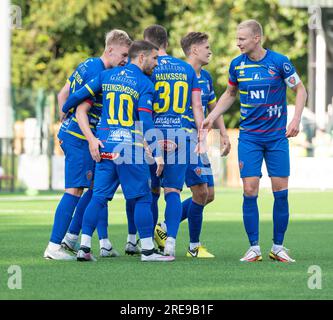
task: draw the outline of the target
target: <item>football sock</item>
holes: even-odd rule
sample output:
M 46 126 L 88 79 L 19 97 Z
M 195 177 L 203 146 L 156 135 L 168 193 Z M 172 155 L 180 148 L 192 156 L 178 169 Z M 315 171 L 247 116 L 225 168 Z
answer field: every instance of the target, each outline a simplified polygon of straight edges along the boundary
M 107 202 L 105 205 L 99 213 L 97 225 L 97 231 L 99 239 L 99 240 L 108 238 L 108 207 Z
M 188 219 L 188 223 L 190 239 L 190 242 L 194 243 L 198 243 L 199 241 L 201 230 L 202 229 L 203 213 L 204 206 L 196 203 L 192 201 L 189 208 Z
M 91 248 L 91 236 L 84 234 L 82 234 L 81 239 L 81 247 Z
M 104 248 L 108 250 L 110 250 L 112 248 L 112 244 L 111 241 L 107 238 L 103 238 L 105 239 L 101 239 L 99 240 L 100 248 Z
M 136 240 L 137 242 L 136 238 L 136 234 L 128 234 L 127 238 L 127 242 L 131 242 L 132 244 L 136 244 Z
M 82 235 L 85 235 L 92 236 L 93 233 L 97 225 L 100 216 L 102 216 L 105 212 L 105 206 L 107 206 L 107 200 L 106 198 L 93 195 L 92 198 L 87 207 L 83 217 L 82 228 Z
M 148 237 L 146 238 L 141 238 L 140 240 L 141 244 L 141 248 L 144 250 L 150 250 L 154 248 L 154 246 L 153 242 L 152 237 Z
M 171 237 L 176 238 L 178 232 L 182 211 L 182 207 L 180 198 L 180 194 L 176 192 L 170 192 L 165 195 L 166 206 L 165 213 L 165 222 L 167 226 L 167 233 L 168 237 Z
M 182 221 L 188 218 L 188 215 L 191 203 L 192 203 L 192 197 L 191 197 L 187 199 L 182 202 L 182 214 L 181 221 Z
M 281 250 L 283 247 L 284 246 L 280 245 L 273 244 L 272 249 L 273 252 L 275 253 Z
M 64 193 L 61 200 L 58 205 L 55 214 L 53 226 L 50 241 L 56 244 L 60 244 L 64 237 L 67 231 L 72 218 L 73 213 L 78 202 L 80 197 L 75 196 L 68 193 Z
M 288 192 L 288 190 L 283 190 L 281 191 L 273 192 L 274 196 L 273 217 L 273 226 L 274 224 L 273 233 L 273 238 L 274 244 L 278 245 L 282 245 L 284 238 L 285 233 L 287 229 L 289 218 Z
M 151 209 L 153 217 L 153 231 L 156 225 L 157 224 L 159 211 L 158 210 L 158 202 L 160 195 L 161 194 L 153 193 L 152 191 L 152 202 Z
M 261 255 L 261 253 L 260 246 L 258 245 L 254 245 L 256 246 L 251 246 L 251 250 L 252 248 L 256 253 Z
M 93 193 L 93 191 L 89 189 L 82 195 L 76 207 L 76 209 L 70 225 L 69 228 L 69 232 L 72 234 L 79 235 L 82 225 L 82 221 L 84 212 L 90 201 Z
M 194 250 L 196 247 L 200 246 L 200 242 L 198 242 L 194 243 L 190 242 L 190 250 Z
M 140 240 L 141 241 L 145 238 L 150 238 L 152 235 L 153 224 L 153 220 L 151 210 L 151 195 L 150 193 L 142 197 L 136 198 L 136 200 L 134 212 L 134 218 L 135 224 L 139 234 Z
M 134 211 L 136 200 L 137 199 L 130 199 L 126 200 L 126 211 L 128 226 L 128 234 L 134 234 L 134 236 L 137 232 L 134 219 Z
M 69 240 L 75 242 L 78 240 L 79 236 L 75 234 L 70 234 L 72 233 L 67 232 L 65 237 Z
M 62 245 L 58 244 L 52 242 L 49 242 L 48 246 L 50 250 L 57 250 L 61 248 L 61 246 Z
M 258 196 L 248 196 L 244 195 L 243 198 L 243 220 L 246 232 L 247 232 L 248 238 L 251 246 L 255 246 L 258 244 L 259 238 L 259 213 L 258 209 L 257 200 Z

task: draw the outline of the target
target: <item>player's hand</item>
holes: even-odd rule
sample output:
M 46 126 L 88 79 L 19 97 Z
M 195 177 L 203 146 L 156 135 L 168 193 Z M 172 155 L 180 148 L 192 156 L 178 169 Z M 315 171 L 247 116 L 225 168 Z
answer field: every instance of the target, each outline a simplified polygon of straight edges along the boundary
M 294 118 L 290 123 L 287 128 L 286 135 L 287 138 L 292 137 L 296 137 L 298 134 L 300 130 L 299 128 L 300 126 L 300 119 L 296 119 Z
M 94 161 L 99 162 L 101 161 L 99 149 L 100 147 L 103 148 L 104 148 L 104 146 L 102 142 L 98 139 L 97 138 L 93 138 L 90 142 L 89 140 L 89 150 L 92 157 Z
M 206 129 L 210 130 L 213 126 L 214 121 L 209 117 L 209 116 L 208 114 L 207 118 L 205 118 L 201 125 L 201 129 Z
M 152 151 L 148 144 L 147 143 L 145 139 L 144 142 L 144 148 L 146 153 L 149 158 L 150 158 L 154 157 L 152 155 Z
M 60 112 L 59 114 L 59 118 L 60 122 L 63 122 L 66 118 L 66 116 L 67 114 L 63 112 Z
M 231 145 L 228 135 L 221 135 L 221 156 L 225 156 L 228 155 L 231 149 Z
M 202 127 L 199 131 L 198 136 L 198 142 L 194 151 L 195 152 L 198 154 L 203 154 L 207 152 L 208 150 L 207 142 L 207 138 L 208 130 L 206 129 L 202 129 Z
M 156 175 L 157 177 L 161 176 L 162 172 L 164 168 L 164 161 L 163 157 L 159 156 L 154 158 L 157 165 Z

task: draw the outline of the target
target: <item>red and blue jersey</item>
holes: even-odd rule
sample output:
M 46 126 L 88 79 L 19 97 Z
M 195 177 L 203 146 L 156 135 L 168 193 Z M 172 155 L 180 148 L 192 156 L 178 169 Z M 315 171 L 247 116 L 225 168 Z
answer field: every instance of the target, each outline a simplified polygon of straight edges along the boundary
M 168 129 L 183 129 L 187 131 L 191 131 L 193 119 L 193 113 L 191 109 L 191 101 L 192 91 L 200 90 L 196 74 L 191 65 L 179 59 L 167 55 L 167 56 L 158 56 L 158 65 L 154 70 L 151 79 L 155 87 L 154 102 L 153 106 L 154 126 L 164 132 Z
M 267 50 L 264 58 L 259 61 L 252 61 L 245 53 L 237 57 L 231 62 L 229 70 L 229 84 L 233 86 L 237 86 L 240 94 L 240 136 L 256 136 L 256 138 L 264 140 L 277 137 L 285 136 L 287 119 L 287 107 L 286 90 L 287 86 L 292 87 L 296 86 L 300 81 L 293 65 L 287 57 L 271 50 Z
M 100 73 L 105 70 L 104 62 L 99 58 L 89 58 L 79 65 L 68 79 L 67 81 L 70 85 L 70 91 L 69 95 L 73 94 L 80 89 L 87 83 L 94 78 Z M 86 140 L 86 139 L 79 127 L 75 113 L 76 109 L 75 107 L 70 110 L 69 114 L 61 126 L 58 135 L 58 139 L 75 144 L 81 144 L 82 140 Z M 92 106 L 88 113 L 89 123 L 91 129 L 94 134 L 96 131 L 96 127 L 98 123 L 101 113 L 102 109 L 102 96 L 98 94 L 92 102 Z
M 102 95 L 102 114 L 97 128 L 96 137 L 103 142 L 104 148 L 100 148 L 101 152 L 113 152 L 117 146 L 121 147 L 126 145 L 143 147 L 143 138 L 144 134 L 139 114 L 143 113 L 152 114 L 152 106 L 154 90 L 153 84 L 147 76 L 141 71 L 139 67 L 133 64 L 130 64 L 123 67 L 118 67 L 104 71 L 95 78 L 89 82 L 80 90 L 68 98 L 63 108 L 63 111 L 75 104 L 85 99 Z

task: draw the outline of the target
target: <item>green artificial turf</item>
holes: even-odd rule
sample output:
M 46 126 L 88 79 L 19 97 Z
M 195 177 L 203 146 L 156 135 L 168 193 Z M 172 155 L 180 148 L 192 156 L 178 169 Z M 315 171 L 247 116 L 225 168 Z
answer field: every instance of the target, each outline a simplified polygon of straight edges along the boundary
M 246 264 L 240 263 L 239 259 L 248 248 L 248 244 L 242 221 L 242 192 L 238 189 L 217 189 L 215 201 L 206 208 L 201 239 L 203 244 L 216 255 L 216 259 L 194 259 L 185 257 L 188 243 L 187 222 L 181 224 L 177 240 L 177 257 L 174 263 L 141 263 L 138 257 L 131 257 L 123 255 L 127 232 L 127 226 L 124 200 L 119 194 L 109 206 L 109 234 L 114 246 L 123 256 L 116 258 L 104 258 L 95 263 L 68 262 L 44 260 L 42 256 L 49 239 L 53 220 L 53 216 L 59 197 L 46 195 L 33 198 L 16 195 L 0 195 L 0 299 L 160 299 L 207 299 L 211 300 L 230 299 L 333 299 L 333 191 L 290 191 L 290 206 L 291 216 L 285 243 L 296 263 L 290 265 L 269 261 L 268 254 L 271 247 L 272 229 L 272 193 L 266 190 L 261 191 L 259 198 L 260 218 L 260 241 L 263 258 L 262 262 Z M 10 276 L 7 269 L 12 265 L 19 265 L 22 271 L 22 289 L 9 289 L 7 283 Z M 311 265 L 320 266 L 322 273 L 321 282 L 322 288 L 313 290 L 308 288 L 308 280 L 311 275 L 308 271 Z M 93 249 L 98 259 L 98 241 L 95 235 Z M 164 201 L 162 196 L 159 201 L 161 218 L 164 208 Z M 186 192 L 183 199 L 190 195 Z

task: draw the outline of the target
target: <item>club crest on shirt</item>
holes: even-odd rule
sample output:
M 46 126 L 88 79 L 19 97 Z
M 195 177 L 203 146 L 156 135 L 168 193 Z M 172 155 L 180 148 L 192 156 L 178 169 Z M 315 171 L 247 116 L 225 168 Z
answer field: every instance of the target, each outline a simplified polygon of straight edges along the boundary
M 275 75 L 275 71 L 274 71 L 270 68 L 269 67 L 268 72 L 271 76 L 274 76 Z
M 295 85 L 296 81 L 296 80 L 294 76 L 290 76 L 292 77 L 289 77 L 288 82 L 293 85 Z
M 202 169 L 200 167 L 196 167 L 195 170 L 194 170 L 197 175 L 197 176 L 201 176 L 202 172 Z
M 170 140 L 159 140 L 158 143 L 161 149 L 167 152 L 169 152 L 173 151 L 177 148 L 177 144 L 174 142 Z
M 93 174 L 91 170 L 90 170 L 86 172 L 86 177 L 88 181 L 92 180 Z

